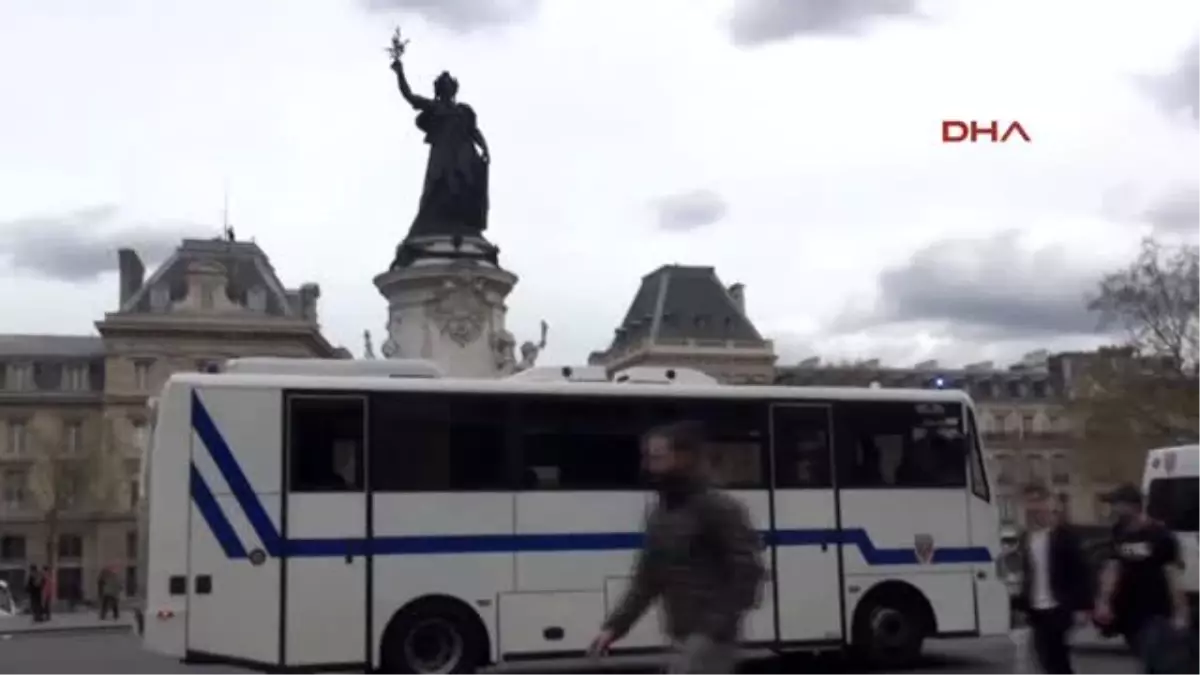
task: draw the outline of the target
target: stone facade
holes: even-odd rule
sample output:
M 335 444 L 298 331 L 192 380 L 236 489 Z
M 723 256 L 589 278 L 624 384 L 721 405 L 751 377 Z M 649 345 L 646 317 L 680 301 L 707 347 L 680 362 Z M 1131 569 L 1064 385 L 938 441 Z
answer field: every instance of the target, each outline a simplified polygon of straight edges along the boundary
M 174 372 L 210 369 L 239 356 L 346 357 L 321 336 L 315 308 L 320 289 L 310 284 L 291 291 L 280 284 L 264 252 L 252 242 L 187 240 L 147 281 L 141 261 L 133 251 L 121 250 L 118 308 L 96 323 L 99 336 L 0 336 L 0 531 L 0 574 L 20 588 L 28 564 L 55 564 L 60 601 L 92 600 L 99 568 L 108 564 L 125 570 L 127 590 L 132 593 L 138 588 L 136 512 L 142 496 L 141 459 L 152 426 L 146 402 Z

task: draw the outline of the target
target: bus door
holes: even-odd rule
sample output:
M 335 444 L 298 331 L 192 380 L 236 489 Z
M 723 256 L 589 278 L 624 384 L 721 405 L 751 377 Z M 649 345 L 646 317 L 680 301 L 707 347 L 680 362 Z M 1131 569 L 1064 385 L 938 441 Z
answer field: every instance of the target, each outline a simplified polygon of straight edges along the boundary
M 367 401 L 361 394 L 287 394 L 286 399 L 287 488 L 284 499 L 283 663 L 286 667 L 370 663 L 371 645 L 367 636 L 368 596 L 368 493 L 366 489 Z
M 980 555 L 986 563 L 989 555 L 971 542 L 967 472 L 969 444 L 965 434 L 964 407 L 956 402 L 842 401 L 835 405 L 836 471 L 844 560 L 846 625 L 898 603 L 893 591 L 912 596 L 909 590 L 918 591 L 924 603 L 907 603 L 902 609 L 918 617 L 931 610 L 939 633 L 971 632 L 978 629 L 973 576 Z
M 770 410 L 774 533 L 773 550 L 778 638 L 782 643 L 839 641 L 843 638 L 841 596 L 841 552 L 837 504 L 832 478 L 833 461 L 831 408 L 827 405 L 797 404 L 774 404 Z

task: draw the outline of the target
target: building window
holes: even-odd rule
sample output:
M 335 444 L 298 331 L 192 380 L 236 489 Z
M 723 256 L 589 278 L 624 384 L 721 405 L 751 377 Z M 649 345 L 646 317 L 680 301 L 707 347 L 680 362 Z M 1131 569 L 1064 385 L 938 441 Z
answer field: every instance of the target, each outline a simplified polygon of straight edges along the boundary
M 9 420 L 8 426 L 7 443 L 7 454 L 15 456 L 23 455 L 27 452 L 28 436 L 28 430 L 26 420 Z
M 127 491 L 129 499 L 129 506 L 130 510 L 135 510 L 139 505 L 141 496 L 140 491 L 140 472 L 135 469 L 129 472 L 129 476 L 127 480 Z
M 81 560 L 83 556 L 83 540 L 81 536 L 74 534 L 60 534 L 58 538 L 57 555 L 60 560 L 73 561 Z
M 1028 480 L 1031 482 L 1040 482 L 1045 480 L 1045 463 L 1044 458 L 1038 455 L 1032 455 L 1027 457 L 1027 462 Z
M 132 435 L 133 443 L 140 457 L 147 447 L 148 437 L 146 421 L 140 417 L 131 419 L 130 422 L 132 429 Z
M 150 388 L 150 378 L 152 365 L 153 361 L 146 359 L 139 359 L 134 362 L 134 370 L 135 388 L 139 391 L 148 391 Z
M 16 535 L 5 535 L 0 538 L 0 563 L 12 564 L 24 562 L 27 554 L 27 541 L 24 536 Z
M 9 369 L 8 385 L 11 389 L 18 390 L 26 390 L 31 388 L 32 382 L 32 369 L 30 364 L 10 364 Z
M 138 592 L 138 584 L 137 565 L 128 565 L 125 569 L 125 590 L 127 597 L 136 597 Z
M 78 421 L 68 421 L 64 427 L 64 451 L 69 454 L 79 454 L 82 449 L 82 423 Z
M 1070 468 L 1068 459 L 1065 454 L 1058 453 L 1054 455 L 1051 460 L 1051 481 L 1057 485 L 1064 485 L 1070 483 Z
M 1015 523 L 1017 510 L 1016 505 L 1016 498 L 1006 495 L 998 498 L 999 515 L 1002 523 Z
M 1071 519 L 1071 502 L 1069 494 L 1061 491 L 1057 496 L 1062 517 L 1069 522 Z
M 83 484 L 82 476 L 78 471 L 71 469 L 63 469 L 58 477 L 59 483 L 59 493 L 58 506 L 66 510 L 75 509 L 79 504 L 80 498 L 82 494 Z
M 1047 382 L 1040 380 L 1034 382 L 1032 385 L 1032 396 L 1039 399 L 1046 398 L 1047 394 Z
M 1009 485 L 1014 481 L 1013 468 L 1013 460 L 1011 456 L 1005 455 L 1000 455 L 995 457 L 995 461 L 998 468 L 996 475 L 996 482 L 1001 485 Z
M 137 531 L 131 531 L 126 533 L 126 539 L 125 543 L 126 552 L 125 552 L 127 560 L 136 560 L 138 556 L 139 540 L 139 535 Z
M 87 365 L 72 365 L 67 368 L 65 384 L 66 389 L 73 391 L 85 391 L 89 388 L 88 375 L 89 373 Z
M 1022 433 L 1027 436 L 1033 436 L 1036 432 L 1036 419 L 1034 413 L 1023 413 L 1021 419 Z
M 1007 383 L 1007 392 L 1010 397 L 1015 398 L 1020 398 L 1022 394 L 1021 382 L 1014 380 Z
M 59 599 L 74 605 L 80 603 L 83 599 L 83 575 L 81 567 L 77 565 L 70 566 L 59 566 L 56 575 L 56 591 Z
M 1097 495 L 1094 499 L 1093 509 L 1097 523 L 1106 524 L 1110 521 L 1112 516 L 1110 504 L 1103 498 L 1103 495 Z
M 21 511 L 26 507 L 28 475 L 25 470 L 17 469 L 9 469 L 4 472 L 0 486 L 1 496 L 6 511 Z

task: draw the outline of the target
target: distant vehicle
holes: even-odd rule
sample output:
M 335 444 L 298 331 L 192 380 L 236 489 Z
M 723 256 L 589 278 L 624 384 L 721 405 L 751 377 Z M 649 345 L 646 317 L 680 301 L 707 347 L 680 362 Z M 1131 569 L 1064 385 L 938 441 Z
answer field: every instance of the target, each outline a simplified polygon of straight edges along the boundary
M 0 580 L 0 618 L 11 617 L 19 614 L 19 607 L 7 582 L 8 581 Z
M 1198 601 L 1198 555 L 1200 551 L 1200 469 L 1200 445 L 1193 444 L 1154 449 L 1147 454 L 1143 483 L 1147 514 L 1164 525 L 1176 535 L 1185 567 L 1182 579 L 1191 604 L 1194 624 Z
M 501 380 L 441 378 L 424 362 L 359 363 L 311 361 L 172 375 L 157 399 L 146 457 L 144 646 L 177 657 L 278 670 L 327 668 L 395 672 L 469 672 L 490 663 L 582 653 L 624 589 L 652 497 L 640 482 L 640 435 L 656 423 L 697 418 L 709 426 L 718 478 L 746 506 L 763 539 L 771 574 L 760 607 L 747 618 L 747 646 L 810 650 L 857 648 L 880 664 L 901 664 L 918 656 L 925 638 L 1007 634 L 1010 602 L 998 567 L 998 517 L 984 468 L 972 401 L 962 391 L 721 385 L 689 369 L 635 368 L 611 377 L 593 368 L 537 368 Z M 664 639 L 652 614 L 639 623 L 620 646 L 631 649 L 659 649 Z

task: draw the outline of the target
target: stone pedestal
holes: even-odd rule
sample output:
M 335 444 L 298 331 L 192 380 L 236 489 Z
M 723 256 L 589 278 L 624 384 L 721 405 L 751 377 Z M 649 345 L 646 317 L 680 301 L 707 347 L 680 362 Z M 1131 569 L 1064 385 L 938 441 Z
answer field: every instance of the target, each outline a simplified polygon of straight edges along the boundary
M 387 338 L 381 348 L 383 357 L 425 359 L 437 363 L 448 376 L 479 378 L 497 377 L 512 372 L 514 365 L 514 339 L 505 327 L 507 297 L 519 278 L 498 265 L 495 248 L 481 238 L 463 237 L 431 237 L 405 243 L 419 248 L 419 253 L 403 260 L 403 264 L 377 276 L 373 281 L 388 303 Z

